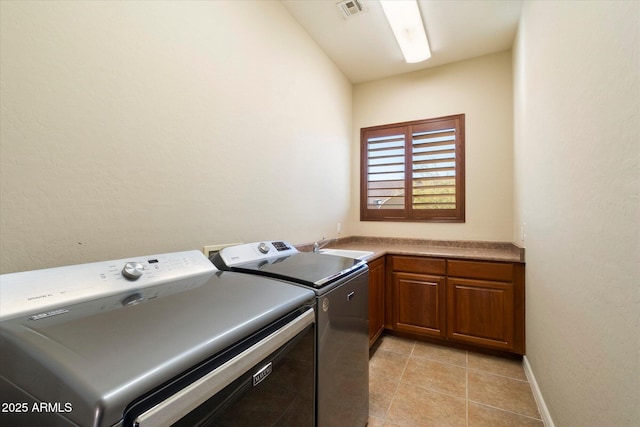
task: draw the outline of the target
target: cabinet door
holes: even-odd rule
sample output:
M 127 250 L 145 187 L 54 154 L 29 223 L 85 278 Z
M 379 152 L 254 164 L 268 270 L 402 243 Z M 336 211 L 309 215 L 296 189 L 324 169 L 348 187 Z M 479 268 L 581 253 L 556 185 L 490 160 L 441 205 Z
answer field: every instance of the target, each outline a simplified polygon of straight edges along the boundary
M 395 330 L 440 337 L 445 337 L 445 308 L 444 304 L 445 290 L 445 279 L 441 276 L 394 272 L 392 278 L 394 302 L 393 325 Z
M 380 258 L 369 263 L 369 346 L 370 348 L 384 330 L 384 295 L 385 269 L 384 258 Z
M 448 312 L 447 321 L 447 337 L 453 340 L 505 350 L 514 350 L 514 287 L 512 283 L 506 283 L 483 280 L 477 280 L 457 278 L 447 278 L 447 289 Z

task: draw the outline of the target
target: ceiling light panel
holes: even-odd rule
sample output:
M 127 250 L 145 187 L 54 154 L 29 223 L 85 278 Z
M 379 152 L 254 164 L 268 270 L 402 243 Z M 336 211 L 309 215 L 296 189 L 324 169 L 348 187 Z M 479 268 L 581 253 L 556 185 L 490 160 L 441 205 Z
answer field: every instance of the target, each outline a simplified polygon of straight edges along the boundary
M 423 61 L 430 58 L 431 54 L 424 26 L 416 0 L 380 0 L 381 6 L 394 34 L 407 63 L 414 63 Z

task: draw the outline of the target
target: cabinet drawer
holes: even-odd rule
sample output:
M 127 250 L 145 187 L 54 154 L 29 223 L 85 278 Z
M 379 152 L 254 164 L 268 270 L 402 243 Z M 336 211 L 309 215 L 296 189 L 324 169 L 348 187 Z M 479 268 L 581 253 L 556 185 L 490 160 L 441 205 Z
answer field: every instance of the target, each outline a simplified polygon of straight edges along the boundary
M 392 261 L 391 265 L 393 271 L 399 271 L 413 273 L 421 273 L 428 274 L 445 275 L 446 267 L 446 260 L 435 258 L 420 257 L 398 256 L 391 256 Z
M 456 277 L 469 278 L 483 280 L 492 280 L 506 282 L 512 282 L 514 269 L 513 264 L 509 263 L 487 262 L 472 261 L 452 260 L 447 260 L 448 277 Z

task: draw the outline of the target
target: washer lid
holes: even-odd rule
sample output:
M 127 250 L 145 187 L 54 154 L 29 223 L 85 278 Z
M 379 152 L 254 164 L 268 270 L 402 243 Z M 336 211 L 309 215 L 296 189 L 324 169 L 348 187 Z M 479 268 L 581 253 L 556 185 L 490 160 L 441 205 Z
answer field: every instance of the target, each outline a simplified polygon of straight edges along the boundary
M 266 276 L 294 282 L 315 288 L 321 288 L 355 271 L 366 267 L 366 261 L 332 255 L 327 255 L 319 253 L 302 252 L 296 254 L 262 259 L 235 265 L 229 267 L 232 271 L 236 271 Z
M 23 315 L 0 321 L 0 377 L 43 402 L 71 403 L 73 409 L 64 415 L 79 425 L 111 426 L 119 422 L 127 405 L 137 398 L 312 300 L 315 295 L 313 291 L 274 280 L 219 270 L 155 286 L 61 307 L 58 313 L 34 319 L 32 315 Z

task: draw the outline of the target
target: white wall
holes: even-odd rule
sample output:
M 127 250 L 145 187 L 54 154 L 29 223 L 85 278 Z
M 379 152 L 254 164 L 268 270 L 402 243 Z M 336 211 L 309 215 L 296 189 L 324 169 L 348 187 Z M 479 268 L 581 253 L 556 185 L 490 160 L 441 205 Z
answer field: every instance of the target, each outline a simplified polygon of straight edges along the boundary
M 352 230 L 354 235 L 368 235 L 438 239 L 502 241 L 511 241 L 512 235 L 513 126 L 512 61 L 510 52 L 503 52 L 354 86 L 354 116 L 352 179 Z M 360 129 L 365 127 L 458 114 L 465 114 L 466 208 L 466 222 L 453 224 L 433 223 L 359 222 L 359 213 Z
M 346 224 L 350 195 L 351 110 L 351 84 L 299 26 L 279 2 L 196 1 L 6 2 L 1 3 L 0 64 L 1 103 L 0 140 L 0 269 L 1 273 L 138 255 L 199 248 L 206 244 L 284 238 L 299 243 L 335 233 L 338 220 Z
M 519 241 L 520 224 L 525 223 L 526 269 L 527 356 L 554 424 L 561 427 L 637 426 L 640 422 L 640 122 L 640 2 L 525 2 L 514 52 L 515 184 L 513 241 Z

